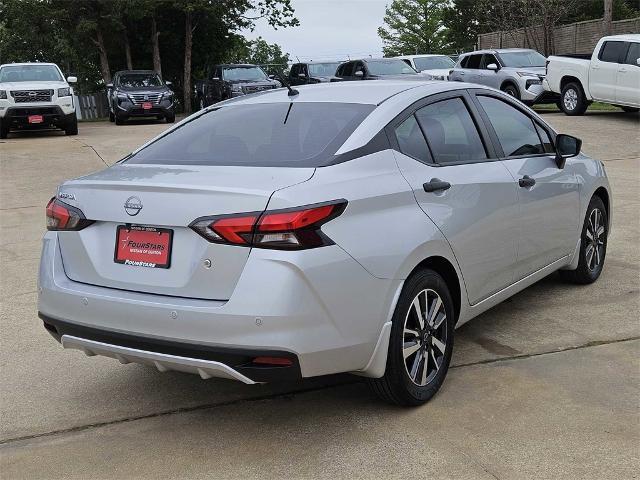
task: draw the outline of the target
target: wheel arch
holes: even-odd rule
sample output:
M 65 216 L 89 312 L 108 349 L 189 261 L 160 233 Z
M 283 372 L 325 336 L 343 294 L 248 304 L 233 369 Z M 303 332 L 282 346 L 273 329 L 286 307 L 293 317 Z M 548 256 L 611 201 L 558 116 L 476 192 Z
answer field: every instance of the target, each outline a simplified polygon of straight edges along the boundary
M 604 186 L 599 186 L 595 191 L 593 195 L 599 197 L 602 201 L 604 205 L 607 216 L 607 220 L 610 226 L 611 221 L 610 208 L 610 198 L 609 193 Z
M 576 83 L 581 89 L 584 96 L 587 100 L 592 100 L 587 91 L 586 91 L 582 82 L 579 78 L 573 75 L 564 75 L 560 81 L 560 94 L 568 83 Z
M 508 86 L 513 86 L 518 92 L 519 95 L 520 93 L 520 89 L 516 81 L 510 78 L 508 78 L 503 81 L 500 87 L 500 90 L 503 91 Z

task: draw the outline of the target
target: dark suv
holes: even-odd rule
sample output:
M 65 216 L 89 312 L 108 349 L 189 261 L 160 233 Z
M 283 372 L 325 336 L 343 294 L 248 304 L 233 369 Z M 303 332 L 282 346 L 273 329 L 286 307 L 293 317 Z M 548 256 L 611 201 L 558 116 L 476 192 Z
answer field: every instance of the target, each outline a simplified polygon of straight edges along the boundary
M 109 120 L 121 126 L 129 117 L 154 117 L 160 120 L 164 118 L 169 123 L 175 122 L 174 94 L 170 87 L 172 82 L 164 82 L 156 72 L 149 70 L 129 70 L 116 72 L 111 83 L 107 85 L 107 94 L 109 109 Z
M 420 76 L 416 70 L 402 60 L 395 58 L 387 58 L 375 59 L 372 58 L 368 59 L 354 60 L 342 63 L 337 70 L 335 76 L 331 81 L 373 80 L 378 79 L 411 79 L 415 80 L 426 79 L 422 76 Z
M 335 73 L 341 62 L 307 62 L 305 63 L 296 63 L 292 65 L 287 79 L 290 85 L 298 85 L 320 83 L 328 82 L 335 77 Z
M 242 95 L 278 88 L 281 86 L 280 83 L 272 79 L 257 65 L 245 64 L 221 64 L 208 68 L 207 79 L 196 82 L 195 86 L 198 108 L 202 109 L 217 102 Z

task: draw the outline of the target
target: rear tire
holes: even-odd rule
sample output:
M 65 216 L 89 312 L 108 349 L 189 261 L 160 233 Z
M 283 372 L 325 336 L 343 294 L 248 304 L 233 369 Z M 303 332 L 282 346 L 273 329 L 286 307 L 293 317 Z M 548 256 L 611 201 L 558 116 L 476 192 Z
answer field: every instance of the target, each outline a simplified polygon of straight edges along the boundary
M 453 348 L 453 335 L 455 320 L 453 302 L 448 288 L 443 278 L 433 270 L 424 269 L 417 272 L 407 280 L 400 296 L 393 315 L 385 374 L 382 378 L 368 380 L 370 387 L 377 396 L 388 403 L 405 406 L 415 406 L 423 404 L 433 397 L 439 389 L 445 379 L 449 366 Z
M 65 127 L 65 134 L 69 136 L 77 135 L 78 133 L 78 123 L 77 118 L 74 113 L 74 115 L 72 121 L 68 123 Z
M 574 270 L 561 270 L 560 274 L 563 279 L 569 282 L 579 284 L 589 284 L 595 282 L 599 277 L 603 268 L 606 254 L 608 227 L 608 216 L 603 202 L 600 197 L 594 196 L 590 201 L 585 218 L 581 235 L 581 243 L 579 253 L 579 260 L 578 267 Z
M 520 98 L 520 94 L 518 88 L 514 85 L 512 84 L 508 84 L 503 87 L 502 91 L 503 91 L 509 95 L 519 100 Z
M 575 82 L 571 82 L 563 87 L 561 94 L 560 105 L 563 112 L 569 116 L 576 116 L 583 115 L 586 111 L 589 105 L 582 88 L 580 84 Z
M 115 114 L 115 124 L 118 125 L 124 125 L 125 121 L 125 118 L 117 114 Z

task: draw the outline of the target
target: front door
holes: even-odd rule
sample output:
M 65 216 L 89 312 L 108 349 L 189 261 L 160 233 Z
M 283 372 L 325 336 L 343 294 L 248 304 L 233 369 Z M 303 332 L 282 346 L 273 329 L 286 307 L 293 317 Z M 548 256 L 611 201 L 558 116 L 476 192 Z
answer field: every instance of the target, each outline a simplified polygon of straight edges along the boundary
M 518 212 L 517 189 L 512 177 L 502 163 L 494 159 L 493 151 L 490 145 L 486 148 L 472 115 L 474 108 L 466 91 L 433 96 L 405 118 L 399 118 L 389 135 L 397 142 L 397 162 L 402 173 L 410 185 L 421 208 L 446 237 L 460 266 L 470 303 L 475 304 L 511 284 L 516 257 Z M 481 126 L 482 131 L 486 139 L 486 130 Z
M 503 163 L 509 171 L 517 187 L 519 206 L 518 225 L 519 237 L 514 280 L 518 280 L 573 252 L 578 238 L 579 210 L 579 194 L 577 178 L 570 167 L 558 168 L 551 139 L 547 129 L 527 114 L 525 109 L 501 96 L 477 92 L 476 99 L 490 128 L 497 149 L 501 149 Z
M 640 59 L 640 42 L 629 42 L 629 46 L 623 62 L 618 65 L 618 70 L 616 92 L 616 99 L 619 103 L 640 107 L 640 64 L 637 63 Z
M 615 102 L 616 92 L 616 86 L 619 64 L 626 50 L 626 44 L 622 41 L 605 41 L 602 46 L 598 54 L 597 58 L 592 59 L 589 69 L 589 91 L 594 99 Z

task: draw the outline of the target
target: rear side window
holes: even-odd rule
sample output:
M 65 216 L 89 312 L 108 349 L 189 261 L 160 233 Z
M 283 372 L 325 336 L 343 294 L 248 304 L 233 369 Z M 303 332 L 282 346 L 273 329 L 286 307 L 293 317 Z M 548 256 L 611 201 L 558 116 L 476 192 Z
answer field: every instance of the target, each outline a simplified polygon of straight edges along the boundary
M 640 59 L 640 43 L 631 42 L 626 56 L 625 63 L 629 65 L 639 66 L 638 59 Z
M 598 58 L 604 62 L 619 63 L 623 54 L 625 50 L 625 42 L 619 41 L 606 41 L 602 47 Z
M 419 125 L 415 117 L 412 115 L 395 129 L 395 133 L 399 146 L 401 152 L 418 160 L 425 163 L 429 162 L 428 151 L 428 147 Z
M 482 160 L 487 158 L 486 152 L 475 124 L 462 98 L 452 98 L 428 105 L 416 111 L 416 117 L 427 139 L 432 155 L 436 162 L 441 164 L 476 161 Z
M 231 105 L 207 111 L 147 146 L 128 159 L 126 163 L 182 165 L 292 167 L 318 167 L 328 164 L 337 150 L 375 106 L 370 105 L 343 103 L 272 103 L 268 104 Z
M 507 103 L 493 97 L 479 96 L 477 98 L 485 111 L 502 147 L 505 157 L 537 154 L 544 154 L 545 150 L 531 118 Z
M 481 58 L 482 60 L 482 55 L 470 55 L 468 59 L 465 68 L 472 69 L 476 69 L 480 68 Z

